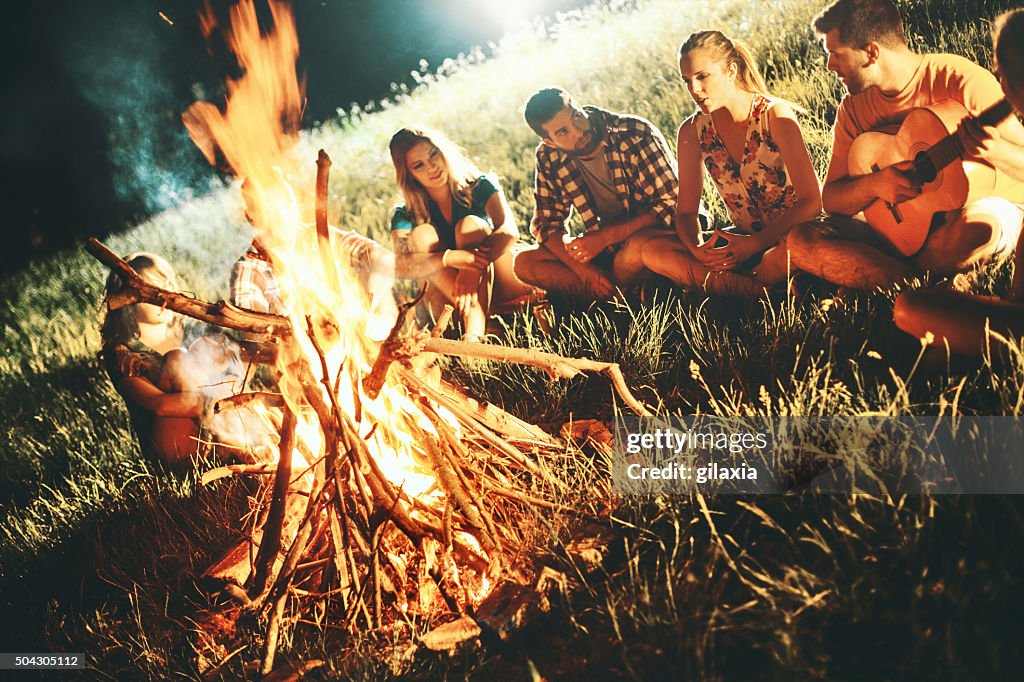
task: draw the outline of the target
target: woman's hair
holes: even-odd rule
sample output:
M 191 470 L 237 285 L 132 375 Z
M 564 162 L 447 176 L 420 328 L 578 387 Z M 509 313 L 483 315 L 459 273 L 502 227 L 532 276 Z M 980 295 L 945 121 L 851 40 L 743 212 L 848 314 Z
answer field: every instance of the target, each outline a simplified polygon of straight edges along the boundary
M 107 309 L 102 321 L 100 330 L 103 347 L 129 342 L 139 337 L 139 330 L 137 316 L 137 304 L 129 304 L 114 310 Z M 166 259 L 153 253 L 139 252 L 123 258 L 142 278 L 166 289 L 176 291 L 181 288 L 176 273 Z M 104 302 L 109 305 L 110 298 L 124 291 L 125 281 L 118 275 L 112 271 L 106 281 Z M 171 323 L 174 327 L 183 327 L 184 319 L 179 315 L 175 315 Z
M 749 50 L 742 42 L 733 40 L 716 30 L 709 30 L 691 33 L 680 46 L 678 56 L 679 60 L 694 50 L 703 48 L 711 50 L 714 59 L 724 61 L 726 66 L 735 64 L 739 81 L 742 87 L 747 91 L 768 96 L 767 86 Z
M 993 26 L 993 40 L 995 59 L 997 67 L 1008 81 L 1012 82 L 1016 88 L 1024 87 L 1024 9 L 1017 9 L 1003 13 L 995 19 Z
M 476 180 L 481 176 L 480 170 L 466 155 L 464 151 L 441 132 L 424 127 L 403 127 L 392 136 L 389 146 L 390 153 L 395 169 L 397 183 L 403 194 L 406 208 L 419 223 L 428 222 L 430 215 L 427 206 L 428 195 L 426 191 L 408 170 L 407 159 L 408 152 L 419 143 L 426 142 L 437 148 L 445 162 L 448 174 L 448 185 L 454 200 L 465 206 L 472 205 L 472 189 Z

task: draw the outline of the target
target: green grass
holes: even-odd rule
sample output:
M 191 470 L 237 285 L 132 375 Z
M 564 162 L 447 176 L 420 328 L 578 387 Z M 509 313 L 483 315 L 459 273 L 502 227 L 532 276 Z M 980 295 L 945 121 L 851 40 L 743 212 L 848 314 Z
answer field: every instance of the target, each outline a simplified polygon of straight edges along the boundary
M 406 670 L 409 676 L 523 678 L 531 665 L 548 678 L 694 678 L 1005 677 L 1020 669 L 1020 649 L 1010 638 L 1021 603 L 1022 506 L 1016 497 L 717 497 L 702 501 L 692 496 L 616 498 L 608 492 L 607 463 L 600 454 L 570 450 L 583 509 L 614 508 L 615 550 L 604 570 L 588 575 L 563 552 L 564 529 L 537 548 L 542 560 L 567 573 L 570 589 L 509 644 L 471 647 L 451 657 L 419 655 Z M 126 410 L 96 360 L 103 267 L 76 248 L 0 282 L 0 412 L 5 416 L 0 444 L 0 582 L 5 650 L 87 651 L 106 676 L 162 679 L 175 674 L 196 678 L 191 620 L 210 607 L 192 581 L 237 532 L 248 489 L 238 481 L 207 488 L 146 469 L 128 427 Z M 522 121 L 522 103 L 536 87 L 560 83 L 582 100 L 645 116 L 659 125 L 673 147 L 675 128 L 692 110 L 673 63 L 677 44 L 692 30 L 716 26 L 751 43 L 774 91 L 808 109 L 801 121 L 817 168 L 824 169 L 839 90 L 807 25 L 822 3 L 792 0 L 756 6 L 734 0 L 711 3 L 654 1 L 607 4 L 509 39 L 486 61 L 428 75 L 415 91 L 310 132 L 300 141 L 313 169 L 316 148 L 326 147 L 334 162 L 330 192 L 332 221 L 386 241 L 388 218 L 397 197 L 385 143 L 393 130 L 414 120 L 446 129 L 486 169 L 498 172 L 521 229 L 532 215 L 533 134 Z M 756 416 L 962 413 L 1019 416 L 1024 356 L 1010 348 L 1003 359 L 967 363 L 920 357 L 920 343 L 893 328 L 892 293 L 852 296 L 836 306 L 827 287 L 800 296 L 747 306 L 663 294 L 647 305 L 603 306 L 562 318 L 555 334 L 545 337 L 528 316 L 509 321 L 508 343 L 619 363 L 640 398 L 666 413 Z M 250 237 L 233 195 L 224 189 L 128 229 L 108 243 L 116 252 L 151 250 L 167 256 L 198 295 L 211 300 L 225 296 L 229 266 Z M 474 392 L 554 431 L 571 418 L 613 418 L 611 390 L 600 377 L 556 382 L 529 368 L 453 362 L 448 372 Z M 987 20 L 1012 3 L 925 0 L 901 3 L 916 48 L 949 50 L 989 63 Z M 383 635 L 370 632 L 356 642 L 300 627 L 287 633 L 281 660 L 328 656 L 330 671 L 360 679 L 386 678 L 392 668 L 376 658 Z M 239 653 L 222 671 L 226 680 L 251 675 L 242 665 L 258 657 L 259 628 L 243 624 Z M 1005 292 L 1011 269 L 1006 266 L 976 273 L 981 291 Z M 706 194 L 717 219 L 724 219 L 721 203 Z

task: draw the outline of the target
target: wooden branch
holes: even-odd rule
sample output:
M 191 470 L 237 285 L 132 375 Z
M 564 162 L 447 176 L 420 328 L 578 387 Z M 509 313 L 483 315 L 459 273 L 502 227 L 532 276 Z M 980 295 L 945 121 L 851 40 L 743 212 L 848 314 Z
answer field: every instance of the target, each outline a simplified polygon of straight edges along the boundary
M 541 467 L 514 446 L 500 438 L 486 426 L 478 421 L 473 414 L 464 409 L 456 400 L 430 386 L 411 371 L 403 370 L 401 376 L 406 383 L 414 387 L 426 396 L 436 401 L 454 414 L 465 427 L 478 435 L 487 443 L 507 456 L 530 472 L 542 477 L 549 482 L 563 489 L 567 488 L 566 484 Z
M 391 366 L 399 357 L 397 349 L 404 345 L 401 335 L 401 330 L 405 327 L 409 316 L 415 307 L 425 295 L 427 284 L 421 287 L 415 299 L 402 305 L 395 322 L 386 340 L 382 343 L 376 359 L 370 373 L 363 380 L 362 387 L 367 396 L 372 400 L 376 399 L 387 377 L 388 372 Z
M 324 271 L 325 283 L 328 290 L 334 293 L 340 293 L 340 285 L 330 237 L 327 214 L 328 204 L 328 184 L 331 161 L 325 150 L 320 149 L 318 153 L 315 192 L 315 224 L 320 254 Z
M 95 238 L 90 238 L 85 245 L 86 250 L 98 260 L 120 276 L 125 281 L 125 289 L 135 291 L 138 296 L 137 302 L 144 302 L 167 308 L 186 316 L 223 327 L 253 334 L 272 336 L 288 336 L 292 331 L 287 317 L 243 310 L 223 301 L 211 303 L 180 293 L 167 290 L 147 282 L 124 261 Z
M 295 413 L 285 406 L 281 431 L 278 463 L 269 513 L 264 528 L 263 538 L 256 557 L 253 584 L 249 594 L 253 598 L 257 598 L 264 593 L 272 576 L 274 565 L 281 550 L 281 542 L 292 469 L 292 452 L 297 421 Z
M 450 323 L 455 308 L 450 304 L 445 304 L 441 312 L 436 321 L 435 325 L 431 331 L 431 336 L 435 338 L 440 337 L 443 335 Z
M 429 338 L 424 341 L 423 351 L 451 355 L 477 358 L 503 362 L 512 362 L 537 367 L 545 371 L 554 378 L 572 378 L 583 372 L 596 372 L 609 377 L 620 397 L 638 416 L 650 416 L 648 409 L 634 397 L 626 384 L 618 364 L 585 359 L 567 358 L 551 353 L 530 349 L 524 349 L 462 341 L 456 341 L 440 338 Z
M 283 395 L 278 393 L 260 392 L 251 392 L 247 393 L 241 393 L 219 400 L 213 405 L 213 414 L 219 414 L 223 412 L 242 408 L 247 406 L 254 402 L 258 402 L 267 407 L 285 407 L 286 403 Z

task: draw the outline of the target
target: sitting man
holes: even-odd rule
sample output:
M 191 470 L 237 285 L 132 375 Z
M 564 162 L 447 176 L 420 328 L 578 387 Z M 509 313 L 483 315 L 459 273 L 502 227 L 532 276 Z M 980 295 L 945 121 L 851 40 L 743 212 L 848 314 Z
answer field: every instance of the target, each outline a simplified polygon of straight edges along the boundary
M 968 203 L 960 209 L 936 213 L 929 226 L 923 226 L 923 245 L 908 256 L 909 245 L 901 249 L 864 222 L 851 218 L 879 199 L 895 205 L 917 197 L 922 190 L 920 181 L 906 172 L 911 167 L 907 161 L 853 177 L 848 170 L 849 151 L 857 135 L 880 128 L 900 125 L 911 110 L 947 100 L 960 103 L 974 117 L 1003 98 L 999 83 L 988 71 L 962 57 L 946 54 L 916 54 L 907 47 L 901 16 L 891 0 L 837 0 L 814 19 L 813 28 L 823 39 L 828 69 L 836 73 L 848 90 L 837 112 L 832 153 L 822 196 L 827 217 L 795 227 L 788 240 L 793 266 L 836 284 L 861 289 L 883 288 L 928 271 L 946 277 L 996 257 L 1009 255 L 1021 229 L 1021 209 L 1010 202 L 1024 201 L 1024 184 L 1005 177 L 997 184 L 996 195 Z M 1024 129 L 1012 115 L 997 126 L 999 137 L 1015 144 L 1024 143 Z
M 539 244 L 516 255 L 515 273 L 523 281 L 543 289 L 584 300 L 610 299 L 617 287 L 624 289 L 639 283 L 651 272 L 644 260 L 644 246 L 652 239 L 666 237 L 679 243 L 672 228 L 678 184 L 674 160 L 661 133 L 649 122 L 641 118 L 613 113 L 596 107 L 576 105 L 568 93 L 558 88 L 546 88 L 535 93 L 526 103 L 525 120 L 542 139 L 536 150 L 535 212 L 530 229 Z M 573 207 L 584 224 L 585 234 L 569 241 L 564 233 Z

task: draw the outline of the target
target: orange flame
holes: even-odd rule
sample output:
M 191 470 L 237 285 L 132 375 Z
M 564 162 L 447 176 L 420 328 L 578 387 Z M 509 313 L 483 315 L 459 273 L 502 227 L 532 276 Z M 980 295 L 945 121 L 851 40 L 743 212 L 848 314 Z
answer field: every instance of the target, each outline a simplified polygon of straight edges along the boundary
M 373 401 L 361 392 L 361 377 L 370 371 L 380 345 L 366 334 L 367 329 L 391 329 L 395 312 L 371 309 L 365 288 L 345 258 L 337 257 L 340 290 L 334 290 L 323 272 L 312 216 L 314 164 L 295 155 L 304 90 L 295 70 L 299 51 L 293 15 L 287 4 L 269 0 L 273 28 L 261 31 L 252 0 L 243 0 L 231 9 L 229 26 L 220 27 L 208 4 L 200 23 L 207 40 L 219 28 L 238 60 L 243 75 L 227 82 L 227 99 L 222 109 L 206 101 L 193 104 L 182 118 L 193 140 L 212 164 L 222 157 L 238 176 L 246 179 L 248 214 L 273 261 L 282 290 L 288 293 L 289 313 L 297 342 L 314 372 L 321 373 L 321 360 L 307 334 L 307 320 L 313 321 L 340 408 L 350 416 L 361 415 L 359 430 L 364 435 L 373 431 L 366 444 L 383 472 L 395 486 L 429 504 L 443 505 L 443 497 L 432 473 L 419 463 L 426 459 L 420 442 L 438 438 L 431 424 L 400 383 L 390 381 Z M 322 431 L 302 399 L 303 388 L 288 366 L 293 358 L 280 358 L 281 390 L 300 418 L 297 434 L 315 458 L 323 453 Z M 457 429 L 457 421 L 452 417 L 447 419 Z

